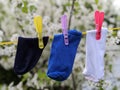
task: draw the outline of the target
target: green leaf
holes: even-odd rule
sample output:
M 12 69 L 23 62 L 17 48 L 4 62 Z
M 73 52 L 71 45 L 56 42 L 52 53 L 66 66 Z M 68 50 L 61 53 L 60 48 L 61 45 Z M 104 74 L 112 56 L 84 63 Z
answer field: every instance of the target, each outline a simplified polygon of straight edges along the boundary
M 112 36 L 115 37 L 117 36 L 117 31 L 113 31 Z
M 6 61 L 7 61 L 9 57 L 5 55 L 3 55 L 2 58 Z
M 79 3 L 77 2 L 75 2 L 75 6 L 78 7 L 79 7 Z
M 24 7 L 27 7 L 28 3 L 27 1 L 23 1 Z
M 91 4 L 87 2 L 84 3 L 86 4 L 84 4 L 86 8 L 91 10 L 92 12 L 93 10 L 93 8 Z
M 38 73 L 38 77 L 43 79 L 46 78 L 46 74 L 39 70 Z
M 22 3 L 20 3 L 16 6 L 19 8 L 23 7 L 22 6 Z
M 98 7 L 99 10 L 102 10 L 102 6 L 100 4 Z
M 95 3 L 98 4 L 99 0 L 95 0 Z
M 112 90 L 118 90 L 117 86 L 114 86 Z
M 109 65 L 109 71 L 112 72 L 112 65 Z
M 1 84 L 0 86 L 0 90 L 1 90 L 2 86 Z
M 69 2 L 64 5 L 65 6 L 71 6 L 71 2 L 70 4 Z
M 100 89 L 98 90 L 104 90 L 102 86 L 98 88 Z
M 22 10 L 23 13 L 28 13 L 28 2 L 27 1 L 23 1 L 23 5 Z
M 30 12 L 35 11 L 38 9 L 33 5 L 31 5 L 30 8 Z
M 1 10 L 4 6 L 1 2 L 0 4 L 0 8 Z
M 29 76 L 29 74 L 27 72 L 25 75 L 24 73 L 22 80 L 23 82 L 27 80 Z
M 25 23 L 27 25 L 31 22 L 28 20 L 26 20 Z
M 26 7 L 22 7 L 22 12 L 24 13 L 28 13 L 28 8 Z

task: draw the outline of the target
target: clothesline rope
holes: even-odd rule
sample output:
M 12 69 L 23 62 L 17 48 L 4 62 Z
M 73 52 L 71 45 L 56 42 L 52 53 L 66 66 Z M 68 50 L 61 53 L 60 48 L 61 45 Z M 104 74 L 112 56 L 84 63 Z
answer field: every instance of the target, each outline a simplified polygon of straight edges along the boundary
M 120 27 L 116 28 L 108 28 L 108 30 L 114 30 L 112 31 L 119 30 L 120 30 Z M 86 32 L 82 32 L 83 35 L 86 35 Z
M 17 41 L 9 41 L 5 42 L 0 42 L 0 45 L 6 45 L 17 44 Z M 115 31 L 116 30 L 120 30 L 120 27 L 116 28 L 108 28 L 108 30 L 112 30 Z M 83 35 L 86 35 L 86 32 L 82 32 Z M 54 38 L 52 37 L 54 36 L 49 36 L 50 39 Z

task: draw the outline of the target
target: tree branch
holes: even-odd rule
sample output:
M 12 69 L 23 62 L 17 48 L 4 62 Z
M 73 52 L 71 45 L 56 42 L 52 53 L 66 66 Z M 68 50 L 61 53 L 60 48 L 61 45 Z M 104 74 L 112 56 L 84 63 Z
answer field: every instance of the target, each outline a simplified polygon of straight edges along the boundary
M 76 0 L 73 0 L 71 9 L 70 14 L 68 26 L 68 31 L 70 28 L 71 24 L 71 20 L 73 13 L 74 9 L 74 5 Z
M 70 13 L 68 26 L 68 30 L 70 30 L 71 22 L 72 17 L 74 9 L 74 5 L 76 0 L 73 0 L 72 3 L 72 5 Z M 72 71 L 72 77 L 73 85 L 73 89 L 76 90 L 76 83 L 74 77 L 74 73 Z
M 76 84 L 74 76 L 74 73 L 72 71 L 72 76 L 73 86 L 73 90 L 76 90 Z

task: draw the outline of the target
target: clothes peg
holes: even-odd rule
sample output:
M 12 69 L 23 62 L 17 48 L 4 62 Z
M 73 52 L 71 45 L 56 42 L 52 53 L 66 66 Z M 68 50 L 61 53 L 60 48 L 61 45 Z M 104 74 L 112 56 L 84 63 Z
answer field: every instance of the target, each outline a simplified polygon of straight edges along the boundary
M 44 48 L 44 46 L 42 36 L 42 17 L 38 16 L 34 17 L 34 23 L 36 30 L 36 31 L 38 35 L 38 41 L 39 47 L 40 49 Z
M 95 24 L 97 32 L 96 33 L 96 40 L 99 40 L 101 37 L 101 31 L 102 25 L 104 18 L 104 12 L 102 12 L 96 11 L 95 14 Z
M 67 16 L 65 15 L 64 14 L 61 18 L 62 27 L 62 31 L 64 36 L 64 41 L 65 45 L 69 45 L 68 34 L 67 19 Z

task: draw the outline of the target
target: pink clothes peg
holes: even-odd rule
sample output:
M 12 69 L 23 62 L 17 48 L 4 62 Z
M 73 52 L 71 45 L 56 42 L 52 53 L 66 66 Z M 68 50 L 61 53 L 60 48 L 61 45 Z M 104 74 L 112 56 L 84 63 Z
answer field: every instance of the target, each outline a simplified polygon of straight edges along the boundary
M 104 12 L 102 12 L 96 11 L 95 14 L 95 24 L 97 32 L 96 33 L 96 40 L 99 40 L 101 37 L 101 31 L 102 25 L 104 18 Z
M 62 31 L 64 36 L 64 41 L 65 45 L 69 45 L 68 34 L 67 19 L 67 16 L 65 15 L 64 14 L 61 18 L 62 27 Z

